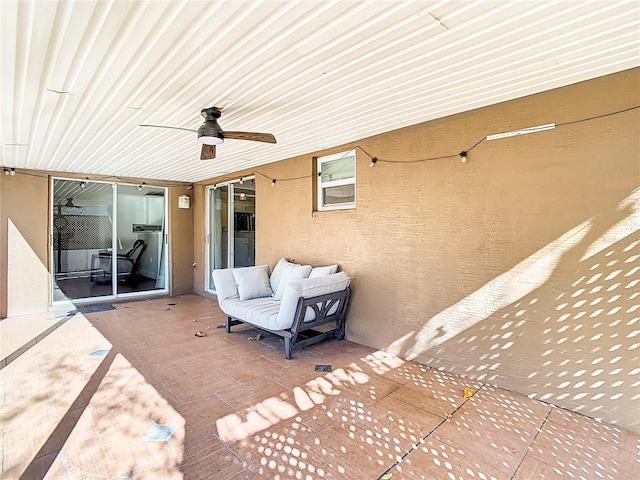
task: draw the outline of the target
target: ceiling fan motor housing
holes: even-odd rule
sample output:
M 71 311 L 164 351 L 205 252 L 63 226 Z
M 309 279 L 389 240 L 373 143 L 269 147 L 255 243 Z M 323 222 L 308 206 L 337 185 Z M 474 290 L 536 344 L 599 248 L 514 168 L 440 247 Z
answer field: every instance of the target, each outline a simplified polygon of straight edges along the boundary
M 221 117 L 221 113 L 222 113 L 220 108 L 213 106 L 215 107 L 204 108 L 201 110 L 201 114 L 205 119 L 206 120 L 216 120 Z
M 224 135 L 222 130 L 217 121 L 217 120 L 221 115 L 221 110 L 216 107 L 209 107 L 201 110 L 201 114 L 205 119 L 204 123 L 198 128 L 198 138 L 201 143 L 208 145 L 214 145 L 223 143 L 224 139 Z

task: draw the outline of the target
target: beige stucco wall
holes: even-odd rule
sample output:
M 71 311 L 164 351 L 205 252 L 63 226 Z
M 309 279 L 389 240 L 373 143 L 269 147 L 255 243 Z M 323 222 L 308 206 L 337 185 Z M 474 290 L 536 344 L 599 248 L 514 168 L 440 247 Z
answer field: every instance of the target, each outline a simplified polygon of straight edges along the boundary
M 0 318 L 25 315 L 45 311 L 49 303 L 48 248 L 48 182 L 46 177 L 19 174 L 14 176 L 1 175 L 0 182 Z
M 390 351 L 413 360 L 511 389 L 640 432 L 638 389 L 640 302 L 640 198 L 639 109 L 571 125 L 566 123 L 640 105 L 640 69 L 614 75 L 391 132 L 323 152 L 317 152 L 260 167 L 257 177 L 257 263 L 274 263 L 281 257 L 318 265 L 336 262 L 352 276 L 354 295 L 347 325 L 349 340 Z M 368 169 L 369 159 L 360 149 L 357 154 L 357 209 L 339 212 L 313 212 L 313 156 L 332 153 L 357 146 L 377 158 L 408 163 L 379 163 Z M 421 159 L 455 154 L 470 147 L 487 135 L 554 122 L 559 125 L 553 130 L 481 143 L 469 153 L 467 164 L 457 158 L 413 163 Z M 203 247 L 197 247 L 197 257 L 202 258 Z M 268 178 L 280 179 L 273 188 Z M 306 179 L 283 181 L 301 175 Z
M 196 207 L 193 196 L 193 191 L 186 186 L 181 187 L 172 187 L 168 189 L 169 215 L 169 230 L 170 286 L 171 295 L 180 295 L 194 292 L 194 284 L 193 264 L 194 238 L 193 212 Z M 190 197 L 190 209 L 182 209 L 178 207 L 178 199 L 182 194 Z
M 52 172 L 19 170 L 15 176 L 0 176 L 0 317 L 17 316 L 46 311 L 50 306 L 49 218 L 50 206 L 49 189 L 51 176 L 61 176 Z M 193 209 L 178 209 L 178 196 L 185 194 L 191 196 L 192 192 L 187 185 L 168 185 L 169 218 L 168 223 L 170 275 L 169 288 L 172 295 L 193 293 L 193 248 L 194 244 Z M 149 185 L 164 185 L 151 179 L 131 179 L 131 183 L 136 184 L 144 181 Z M 85 178 L 83 174 L 63 174 L 67 178 Z

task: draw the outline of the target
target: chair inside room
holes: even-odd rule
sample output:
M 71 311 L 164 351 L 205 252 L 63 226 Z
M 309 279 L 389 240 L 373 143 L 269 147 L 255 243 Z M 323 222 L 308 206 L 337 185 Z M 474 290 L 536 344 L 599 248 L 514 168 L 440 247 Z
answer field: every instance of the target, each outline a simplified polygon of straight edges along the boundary
M 134 242 L 131 249 L 127 252 L 123 254 L 117 254 L 117 280 L 125 282 L 130 281 L 136 273 L 140 259 L 147 246 L 143 240 L 139 239 Z M 112 252 L 100 252 L 92 255 L 91 266 L 91 282 L 111 282 L 113 261 L 112 256 Z

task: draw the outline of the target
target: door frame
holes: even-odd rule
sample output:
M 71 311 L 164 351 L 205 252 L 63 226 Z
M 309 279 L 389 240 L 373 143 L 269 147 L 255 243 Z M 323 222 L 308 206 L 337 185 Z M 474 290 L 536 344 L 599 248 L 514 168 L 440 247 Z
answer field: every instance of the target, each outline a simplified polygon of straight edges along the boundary
M 255 186 L 255 175 L 250 175 L 207 186 L 205 192 L 205 261 L 205 269 L 204 290 L 206 293 L 215 294 L 215 290 L 211 276 L 212 269 L 211 248 L 211 228 L 212 222 L 211 195 L 214 190 L 221 187 L 228 187 L 227 214 L 227 226 L 230 233 L 227 237 L 227 264 L 229 268 L 233 268 L 235 264 L 235 248 L 234 241 L 235 235 L 230 234 L 236 230 L 233 228 L 234 218 L 235 200 L 234 189 L 242 185 L 242 182 L 253 180 Z
M 54 300 L 55 276 L 56 269 L 54 251 L 54 237 L 55 233 L 54 222 L 54 208 L 55 204 L 54 195 L 54 185 L 56 180 L 71 181 L 81 183 L 88 180 L 56 176 L 50 178 L 49 213 L 49 245 L 48 249 L 49 255 L 49 305 L 56 308 L 65 307 L 72 307 L 76 305 L 106 301 L 111 301 L 117 299 L 132 298 L 155 295 L 166 295 L 169 291 L 169 277 L 168 232 L 165 231 L 161 241 L 165 250 L 164 274 L 165 286 L 161 289 L 147 290 L 136 292 L 117 293 L 117 281 L 112 281 L 112 291 L 110 295 L 74 299 Z M 90 180 L 91 183 L 100 183 L 112 186 L 112 213 L 111 245 L 112 251 L 117 251 L 118 223 L 118 209 L 117 205 L 118 195 L 118 185 L 124 185 L 131 186 L 131 184 L 98 180 Z M 164 192 L 164 220 L 165 228 L 168 224 L 168 187 L 149 185 L 155 188 L 162 188 Z M 117 272 L 117 256 L 112 254 L 112 272 Z

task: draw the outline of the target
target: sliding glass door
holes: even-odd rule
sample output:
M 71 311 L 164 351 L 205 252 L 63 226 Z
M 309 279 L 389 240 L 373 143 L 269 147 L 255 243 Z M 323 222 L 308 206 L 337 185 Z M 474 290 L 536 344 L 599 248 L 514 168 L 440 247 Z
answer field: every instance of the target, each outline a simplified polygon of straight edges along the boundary
M 205 283 L 209 292 L 214 292 L 214 288 L 211 275 L 214 269 L 250 266 L 255 265 L 255 178 L 244 178 L 225 184 L 207 188 L 207 202 L 206 223 L 207 231 L 206 268 L 207 276 Z
M 113 212 L 114 184 L 102 183 L 87 183 L 82 181 L 53 179 L 52 241 L 52 267 L 53 301 L 74 300 L 78 299 L 107 297 L 113 294 L 110 282 L 111 276 L 106 277 L 108 285 L 104 286 L 91 281 L 91 261 L 99 252 L 111 250 L 113 245 Z
M 166 292 L 166 235 L 165 231 L 166 205 L 166 189 L 159 187 L 126 185 L 106 182 L 95 182 L 61 179 L 54 179 L 52 191 L 52 302 L 84 301 L 145 294 Z

